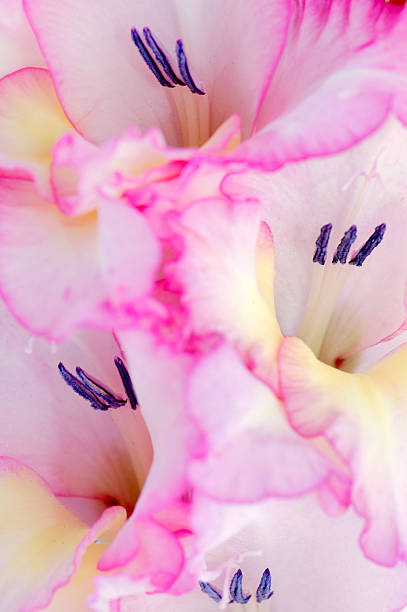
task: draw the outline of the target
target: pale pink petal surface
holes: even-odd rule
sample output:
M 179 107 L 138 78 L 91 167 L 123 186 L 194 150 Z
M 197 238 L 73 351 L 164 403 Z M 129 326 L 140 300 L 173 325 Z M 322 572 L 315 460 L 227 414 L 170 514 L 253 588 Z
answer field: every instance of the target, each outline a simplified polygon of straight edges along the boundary
M 121 308 L 124 302 L 133 303 L 149 289 L 158 260 L 158 247 L 146 221 L 139 212 L 130 208 L 124 201 L 99 201 L 99 210 L 76 216 L 68 216 L 61 213 L 53 203 L 43 200 L 35 191 L 34 184 L 30 181 L 3 179 L 0 184 L 0 219 L 1 251 L 0 280 L 2 295 L 11 309 L 34 333 L 63 339 L 75 326 L 86 324 L 111 327 L 113 319 L 125 321 L 129 316 Z M 123 277 L 130 275 L 134 282 L 124 284 Z M 34 299 L 26 300 L 27 291 Z
M 193 373 L 189 382 L 188 404 L 192 414 L 206 435 L 206 454 L 192 462 L 190 470 L 191 478 L 196 488 L 218 499 L 233 501 L 247 501 L 263 499 L 272 496 L 294 496 L 314 488 L 326 478 L 328 469 L 325 459 L 291 430 L 286 421 L 281 404 L 267 386 L 252 375 L 244 366 L 235 352 L 225 345 L 202 360 Z
M 23 4 L 22 0 L 1 0 L 0 5 L 0 78 L 7 74 L 28 66 L 45 67 L 45 61 L 39 49 L 38 44 L 28 22 L 27 18 L 23 9 Z

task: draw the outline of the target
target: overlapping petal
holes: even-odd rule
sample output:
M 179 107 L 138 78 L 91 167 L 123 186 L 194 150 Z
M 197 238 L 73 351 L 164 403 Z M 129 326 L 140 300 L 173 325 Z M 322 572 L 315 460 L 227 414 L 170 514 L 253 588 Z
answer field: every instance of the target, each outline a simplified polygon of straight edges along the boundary
M 407 13 L 400 7 L 378 0 L 367 2 L 332 0 L 325 2 L 309 0 L 305 2 L 295 1 L 284 52 L 271 81 L 267 96 L 261 109 L 256 126 L 259 132 L 240 149 L 241 155 L 259 163 L 268 168 L 275 168 L 289 160 L 298 160 L 313 156 L 326 155 L 340 151 L 356 143 L 379 127 L 392 109 L 404 117 L 403 111 L 407 88 L 405 29 L 407 21 Z
M 123 310 L 125 304 L 133 304 L 150 289 L 159 257 L 159 248 L 146 220 L 139 213 L 124 202 L 104 200 L 99 202 L 99 209 L 82 215 L 70 216 L 62 214 L 54 204 L 41 198 L 35 190 L 34 184 L 29 180 L 3 179 L 0 184 L 0 213 L 1 255 L 0 278 L 1 292 L 9 307 L 26 326 L 37 334 L 59 339 L 65 337 L 76 326 L 86 324 L 110 327 L 113 320 L 127 320 L 130 315 Z M 33 299 L 26 300 L 27 290 Z
M 273 270 L 273 250 L 271 234 L 266 226 L 261 227 L 260 205 L 254 200 L 232 202 L 225 198 L 213 198 L 192 203 L 180 217 L 180 233 L 184 240 L 183 251 L 179 259 L 169 271 L 182 287 L 181 301 L 187 308 L 190 331 L 204 335 L 219 334 L 225 337 L 240 349 L 246 362 L 272 383 L 275 379 L 274 358 L 281 337 L 274 311 L 272 292 Z M 258 278 L 264 279 L 263 293 L 258 284 Z
M 175 353 L 163 343 L 157 342 L 150 333 L 135 331 L 120 332 L 120 340 L 126 355 L 151 439 L 154 452 L 151 468 L 134 512 L 112 545 L 103 556 L 99 564 L 101 571 L 111 570 L 115 573 L 107 582 L 107 586 L 112 582 L 119 593 L 130 594 L 142 588 L 153 591 L 166 591 L 171 589 L 184 569 L 185 557 L 182 541 L 188 533 L 189 524 L 186 511 L 188 492 L 188 482 L 186 473 L 189 457 L 193 453 L 199 451 L 199 435 L 192 423 L 186 416 L 183 398 L 185 379 L 190 360 L 188 356 Z
M 324 435 L 339 454 L 350 466 L 353 479 L 351 500 L 357 510 L 366 520 L 361 539 L 361 544 L 367 556 L 377 562 L 392 566 L 399 559 L 406 559 L 406 523 L 407 485 L 404 467 L 406 460 L 405 451 L 406 391 L 405 384 L 406 350 L 403 346 L 366 373 L 352 374 L 340 371 L 318 361 L 311 352 L 299 339 L 289 338 L 283 341 L 280 354 L 281 379 L 285 405 L 290 422 L 297 431 L 307 437 Z
M 1 576 L 1 586 L 0 599 L 1 606 L 11 612 L 33 612 L 47 606 L 50 602 L 55 590 L 69 582 L 72 575 L 79 566 L 88 548 L 99 546 L 93 542 L 105 531 L 118 528 L 125 518 L 125 510 L 119 507 L 108 509 L 96 524 L 90 529 L 67 510 L 54 496 L 43 480 L 31 470 L 13 459 L 2 458 L 0 464 L 0 486 L 2 494 L 1 520 L 2 551 L 0 556 Z M 80 598 L 80 592 L 73 592 L 71 602 L 81 605 L 78 609 L 84 609 L 84 600 Z M 90 563 L 91 559 L 87 557 L 85 562 Z
M 320 510 L 313 496 L 306 496 L 297 500 L 271 500 L 259 507 L 235 505 L 236 513 L 250 518 L 249 524 L 236 535 L 215 546 L 207 555 L 206 578 L 222 595 L 224 586 L 227 594 L 231 576 L 239 567 L 243 571 L 243 590 L 253 597 L 246 607 L 250 611 L 262 573 L 267 566 L 270 570 L 273 594 L 270 600 L 261 602 L 259 610 L 284 612 L 288 610 L 301 610 L 305 612 L 359 612 L 364 609 L 373 612 L 397 612 L 406 600 L 406 568 L 403 563 L 392 569 L 383 567 L 366 560 L 357 543 L 357 533 L 360 528 L 360 520 L 352 510 L 337 519 L 330 519 Z M 177 597 L 161 594 L 130 596 L 114 600 L 119 612 L 160 612 L 164 610 L 171 612 L 208 612 L 216 609 L 216 605 L 197 585 L 193 592 Z M 90 608 L 96 612 L 105 612 L 112 603 L 101 598 Z M 217 503 L 217 512 L 206 515 L 207 523 L 215 519 L 224 508 Z M 233 609 L 236 603 L 225 608 Z M 234 516 L 229 507 L 229 517 Z M 316 588 L 316 575 L 319 579 Z
M 0 127 L 2 134 L 0 149 L 0 167 L 12 170 L 29 172 L 31 176 L 35 177 L 41 189 L 46 195 L 49 191 L 48 182 L 52 148 L 60 136 L 73 129 L 57 100 L 50 75 L 47 70 L 39 68 L 25 68 L 6 76 L 0 80 Z
M 263 499 L 272 496 L 293 496 L 314 488 L 325 480 L 329 470 L 326 460 L 311 445 L 306 443 L 290 429 L 283 413 L 282 405 L 266 385 L 254 377 L 244 366 L 236 354 L 229 348 L 224 346 L 202 360 L 194 372 L 189 383 L 188 403 L 191 412 L 205 434 L 207 447 L 205 455 L 192 462 L 190 472 L 195 487 L 218 499 L 232 501 L 247 501 Z

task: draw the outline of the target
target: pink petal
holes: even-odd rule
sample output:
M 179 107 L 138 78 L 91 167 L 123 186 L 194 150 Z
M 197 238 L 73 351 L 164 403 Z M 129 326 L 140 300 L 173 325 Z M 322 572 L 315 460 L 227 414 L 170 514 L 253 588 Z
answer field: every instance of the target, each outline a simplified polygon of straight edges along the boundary
M 49 166 L 52 148 L 58 139 L 63 133 L 72 129 L 71 125 L 65 115 L 56 97 L 49 71 L 38 68 L 25 68 L 6 76 L 0 80 L 0 128 L 2 135 L 2 140 L 0 150 L 0 167 L 14 170 L 24 170 L 34 176 L 44 194 L 49 193 Z
M 1 0 L 0 5 L 0 78 L 7 74 L 28 66 L 45 67 L 45 61 L 40 51 L 23 9 L 22 0 Z
M 107 556 L 113 559 L 111 551 L 119 547 L 123 548 L 125 539 L 131 537 L 134 556 L 133 560 L 123 568 L 115 569 L 106 574 L 102 573 L 95 581 L 95 589 L 96 595 L 90 598 L 90 602 L 106 599 L 112 599 L 117 596 L 121 597 L 139 592 L 166 592 L 182 570 L 184 561 L 184 555 L 182 547 L 177 538 L 168 529 L 157 522 L 139 517 L 137 521 L 130 519 L 132 527 L 124 532 L 120 532 L 118 537 L 99 563 L 98 568 L 103 570 L 110 569 L 106 560 Z
M 361 85 L 361 74 L 335 74 L 329 78 L 318 88 L 305 96 L 303 101 L 290 108 L 283 114 L 270 123 L 251 139 L 245 142 L 235 151 L 230 154 L 231 158 L 243 161 L 247 159 L 267 170 L 274 170 L 289 161 L 301 160 L 316 156 L 323 156 L 335 153 L 356 144 L 377 129 L 385 120 L 392 108 L 392 96 L 387 77 L 373 74 L 369 80 L 365 77 Z
M 265 384 L 256 379 L 243 365 L 237 355 L 228 347 L 224 346 L 205 358 L 195 370 L 190 381 L 188 397 L 190 411 L 206 435 L 206 454 L 192 463 L 190 470 L 192 481 L 197 488 L 218 499 L 243 502 L 262 499 L 271 495 L 278 496 L 297 495 L 317 486 L 325 479 L 329 469 L 324 460 L 311 445 L 305 443 L 291 431 L 284 417 L 281 404 Z
M 406 12 L 379 0 L 363 4 L 356 0 L 322 3 L 317 0 L 312 0 L 296 5 L 283 55 L 275 72 L 257 122 L 258 135 L 242 146 L 241 154 L 269 168 L 275 168 L 289 160 L 337 152 L 357 142 L 377 128 L 393 108 L 402 115 L 401 106 L 407 90 L 406 68 L 407 50 L 405 35 L 407 19 Z
M 134 129 L 130 129 L 125 133 L 98 147 L 90 143 L 76 133 L 70 133 L 60 139 L 54 148 L 51 169 L 51 181 L 57 204 L 62 212 L 69 215 L 88 212 L 98 207 L 100 196 L 119 198 L 128 192 L 138 194 L 134 198 L 136 206 L 140 206 L 140 200 L 149 200 L 145 192 L 149 186 L 154 189 L 162 183 L 167 187 L 167 182 L 177 177 L 188 159 L 196 153 L 194 149 L 181 149 L 168 147 L 161 132 L 156 129 L 152 129 L 142 136 Z M 234 134 L 231 129 L 221 141 L 213 143 L 214 150 L 222 145 L 227 146 Z
M 125 520 L 125 512 L 123 508 L 117 507 L 108 509 L 90 530 L 63 507 L 53 495 L 42 479 L 22 464 L 9 458 L 2 458 L 0 462 L 0 486 L 2 490 L 1 518 L 2 532 L 2 553 L 0 559 L 1 575 L 0 604 L 3 609 L 12 612 L 33 612 L 47 606 L 56 590 L 66 584 L 80 565 L 88 547 L 98 547 L 94 542 L 98 536 L 109 529 L 116 528 Z
M 123 202 L 100 201 L 98 217 L 95 211 L 74 218 L 61 214 L 56 207 L 40 198 L 30 181 L 4 179 L 1 183 L 0 225 L 1 243 L 0 287 L 3 295 L 10 308 L 23 323 L 37 334 L 55 338 L 63 338 L 76 326 L 85 324 L 110 327 L 113 322 L 128 321 L 129 316 L 122 303 L 131 303 L 133 309 L 136 300 L 149 290 L 153 280 L 159 254 L 158 245 L 146 221 L 140 213 Z M 27 300 L 27 291 L 33 299 Z
M 226 199 L 213 198 L 192 203 L 182 215 L 180 222 L 184 245 L 182 255 L 168 274 L 173 274 L 182 288 L 181 299 L 187 310 L 188 316 L 187 324 L 191 331 L 204 335 L 218 333 L 238 347 L 247 362 L 258 367 L 258 372 L 273 384 L 275 376 L 274 360 L 280 337 L 280 331 L 275 317 L 273 301 L 259 288 L 258 277 L 268 277 L 268 286 L 273 282 L 273 250 L 271 237 L 266 227 L 261 228 L 259 204 L 253 200 L 231 202 Z

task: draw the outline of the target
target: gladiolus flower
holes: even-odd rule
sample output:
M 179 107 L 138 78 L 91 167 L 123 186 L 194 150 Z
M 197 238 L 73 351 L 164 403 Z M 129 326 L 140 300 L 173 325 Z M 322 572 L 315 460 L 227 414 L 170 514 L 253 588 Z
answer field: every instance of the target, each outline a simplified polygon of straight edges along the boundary
M 406 11 L 395 1 L 356 2 L 208 0 L 188 4 L 110 0 L 82 4 L 79 0 L 24 0 L 24 10 L 32 31 L 29 36 L 19 1 L 0 23 L 8 46 L 15 36 L 17 50 L 1 68 L 0 91 L 0 292 L 10 311 L 33 334 L 66 342 L 50 352 L 45 344 L 23 350 L 28 335 L 4 318 L 10 345 L 3 373 L 14 402 L 0 413 L 3 434 L 0 485 L 4 492 L 3 516 L 5 551 L 0 602 L 12 612 L 72 609 L 72 604 L 100 612 L 169 609 L 209 610 L 215 605 L 267 609 L 325 610 L 398 609 L 406 602 L 407 502 L 403 463 L 405 330 L 405 169 L 401 158 L 407 141 Z M 317 546 L 311 568 L 326 577 L 327 589 L 315 597 L 308 547 L 298 556 L 297 535 L 309 514 L 304 530 L 324 525 L 319 544 L 336 557 L 329 565 Z M 375 590 L 360 592 L 360 576 L 375 582 Z M 310 577 L 298 585 L 289 572 L 295 557 L 297 575 Z M 347 515 L 328 519 L 314 502 L 315 491 L 326 513 Z M 74 332 L 77 327 L 101 327 L 108 332 Z M 338 531 L 330 540 L 324 530 L 328 524 Z
M 98 559 L 133 509 L 148 474 L 152 456 L 151 442 L 140 412 L 130 405 L 115 369 L 113 358 L 121 352 L 110 335 L 97 332 L 82 332 L 59 346 L 52 347 L 49 343 L 32 337 L 16 323 L 2 305 L 3 353 L 1 380 L 4 393 L 0 415 L 2 434 L 0 445 L 0 471 L 2 542 L 0 608 L 14 611 L 48 609 L 57 611 L 85 609 L 85 600 L 91 589 Z M 66 385 L 57 368 L 60 359 L 68 369 L 79 363 L 82 367 L 79 372 L 86 382 L 82 385 L 99 405 L 93 407 Z M 122 389 L 122 396 L 110 394 L 108 385 Z M 99 387 L 95 376 L 102 378 L 104 387 Z
M 407 15 L 401 8 L 379 0 L 364 2 L 331 0 L 322 4 L 317 1 L 263 0 L 253 3 L 246 1 L 197 1 L 180 5 L 174 2 L 137 2 L 107 0 L 84 5 L 79 0 L 51 1 L 25 0 L 26 12 L 51 71 L 58 95 L 70 119 L 79 131 L 92 141 L 100 143 L 134 125 L 143 131 L 152 126 L 160 127 L 168 143 L 174 146 L 201 146 L 234 113 L 240 115 L 243 141 L 252 136 L 235 155 L 236 159 L 254 161 L 268 167 L 275 167 L 286 160 L 338 151 L 352 144 L 379 126 L 393 107 L 405 119 L 404 105 L 407 91 L 405 30 Z

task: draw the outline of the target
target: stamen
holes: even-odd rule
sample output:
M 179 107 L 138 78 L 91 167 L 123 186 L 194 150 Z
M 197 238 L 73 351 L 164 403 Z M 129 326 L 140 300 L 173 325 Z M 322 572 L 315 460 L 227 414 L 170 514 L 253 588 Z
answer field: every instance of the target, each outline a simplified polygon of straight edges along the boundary
M 376 227 L 374 232 L 372 234 L 364 244 L 356 255 L 350 260 L 349 264 L 352 265 L 361 266 L 369 254 L 379 245 L 383 238 L 386 229 L 386 225 L 387 224 L 383 223 Z
M 341 241 L 337 248 L 336 252 L 331 262 L 335 264 L 339 261 L 341 264 L 345 264 L 350 250 L 351 246 L 356 239 L 357 233 L 357 229 L 355 225 L 352 225 L 345 233 L 341 240 Z
M 58 368 L 65 382 L 79 395 L 91 403 L 91 406 L 96 410 L 101 410 L 105 411 L 111 408 L 117 409 L 128 401 L 114 395 L 97 381 L 91 377 L 81 368 L 77 366 L 76 371 L 78 378 L 66 369 L 64 365 L 60 361 Z M 131 379 L 127 369 L 124 363 L 120 357 L 116 357 L 114 361 L 119 373 L 132 409 L 137 410 L 138 402 Z
M 147 43 L 154 54 L 155 58 L 159 63 L 162 67 L 165 73 L 174 85 L 178 85 L 185 86 L 185 83 L 177 77 L 171 66 L 169 61 L 164 53 L 157 43 L 152 34 L 150 29 L 144 26 L 143 31 Z
M 269 568 L 265 568 L 258 587 L 256 593 L 256 602 L 261 603 L 262 601 L 270 599 L 274 592 L 271 589 L 271 576 Z
M 316 245 L 316 249 L 313 258 L 313 262 L 316 263 L 316 262 L 324 266 L 326 259 L 326 254 L 327 246 L 332 228 L 332 224 L 330 223 L 321 227 L 320 234 L 315 243 Z
M 202 592 L 205 593 L 212 599 L 216 602 L 220 602 L 222 598 L 220 593 L 211 585 L 208 583 L 204 582 L 200 582 L 199 584 Z
M 132 410 L 137 410 L 138 402 L 137 397 L 128 371 L 124 363 L 120 357 L 116 357 L 114 361 L 121 378 L 123 384 L 127 395 L 129 399 Z
M 133 41 L 140 53 L 145 62 L 160 84 L 165 87 L 173 88 L 175 86 L 167 80 L 162 74 L 138 33 L 136 28 L 132 28 L 131 33 Z
M 178 61 L 179 68 L 182 78 L 192 93 L 195 93 L 201 95 L 205 95 L 205 93 L 196 86 L 194 82 L 190 73 L 186 56 L 184 50 L 182 41 L 178 40 L 176 44 L 176 49 Z
M 231 581 L 229 590 L 232 600 L 240 604 L 247 604 L 250 599 L 252 595 L 244 596 L 242 588 L 242 572 L 239 568 L 234 575 Z
M 67 370 L 61 362 L 58 364 L 58 368 L 63 378 L 68 385 L 79 395 L 85 399 L 90 402 L 91 406 L 96 410 L 100 410 L 105 411 L 109 409 L 109 407 L 117 408 L 118 407 L 108 404 L 104 404 L 82 381 L 77 378 Z
M 94 379 L 87 374 L 82 368 L 76 366 L 76 373 L 83 383 L 92 393 L 96 395 L 112 408 L 117 408 L 125 404 L 126 404 L 127 400 L 115 396 Z

